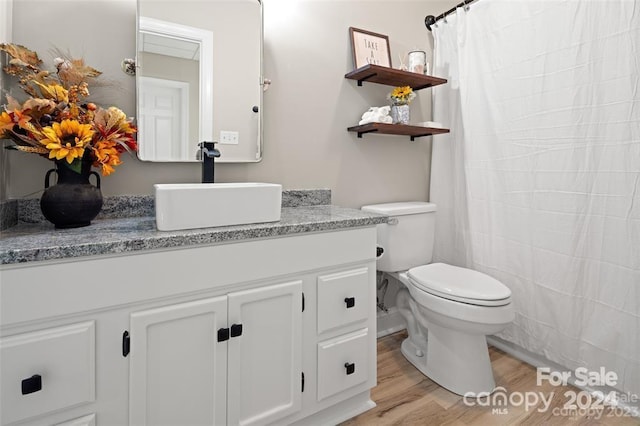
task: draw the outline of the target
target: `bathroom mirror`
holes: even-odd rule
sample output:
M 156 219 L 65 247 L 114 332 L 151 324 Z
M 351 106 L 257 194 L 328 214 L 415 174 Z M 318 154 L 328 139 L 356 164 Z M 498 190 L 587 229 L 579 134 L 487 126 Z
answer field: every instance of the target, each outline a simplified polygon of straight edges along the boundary
M 136 76 L 139 156 L 142 160 L 164 162 L 182 162 L 199 161 L 198 144 L 202 141 L 217 141 L 221 155 L 216 162 L 258 162 L 262 156 L 262 128 L 261 124 L 263 83 L 262 66 L 262 3 L 258 0 L 185 0 L 178 2 L 162 0 L 138 0 Z

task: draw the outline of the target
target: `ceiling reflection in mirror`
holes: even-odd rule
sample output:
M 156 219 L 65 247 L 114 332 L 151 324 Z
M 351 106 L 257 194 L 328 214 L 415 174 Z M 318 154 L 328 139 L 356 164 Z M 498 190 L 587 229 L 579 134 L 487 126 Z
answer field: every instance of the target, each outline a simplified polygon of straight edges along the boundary
M 262 155 L 262 4 L 256 0 L 188 0 L 184 1 L 138 0 L 137 81 L 137 98 L 140 156 L 142 160 L 171 162 L 198 161 L 198 144 L 202 141 L 217 141 L 221 157 L 216 160 L 222 162 L 259 162 Z

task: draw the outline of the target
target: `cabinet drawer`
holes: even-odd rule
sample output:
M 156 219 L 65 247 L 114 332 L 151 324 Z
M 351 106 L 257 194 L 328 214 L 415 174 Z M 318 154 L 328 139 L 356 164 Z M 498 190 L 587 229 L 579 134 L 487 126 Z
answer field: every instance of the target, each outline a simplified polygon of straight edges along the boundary
M 327 275 L 319 276 L 317 282 L 318 320 L 317 325 L 319 334 L 328 330 L 366 319 L 370 311 L 370 294 L 373 290 L 373 283 L 369 283 L 369 268 L 364 267 L 356 269 Z
M 6 424 L 83 403 L 94 401 L 95 397 L 95 325 L 93 321 L 81 323 L 34 332 L 0 338 L 1 396 L 1 404 L 2 408 L 1 423 Z
M 318 401 L 367 381 L 370 368 L 369 364 L 368 329 L 363 329 L 358 331 L 319 343 L 318 348 Z

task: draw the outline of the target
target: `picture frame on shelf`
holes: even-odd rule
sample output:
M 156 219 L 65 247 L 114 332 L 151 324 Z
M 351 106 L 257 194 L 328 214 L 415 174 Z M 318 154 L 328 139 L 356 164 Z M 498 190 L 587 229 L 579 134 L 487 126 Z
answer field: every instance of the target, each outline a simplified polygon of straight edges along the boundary
M 388 36 L 361 29 L 350 27 L 349 29 L 354 65 L 354 70 L 369 64 L 377 65 L 391 68 L 392 66 L 389 38 Z

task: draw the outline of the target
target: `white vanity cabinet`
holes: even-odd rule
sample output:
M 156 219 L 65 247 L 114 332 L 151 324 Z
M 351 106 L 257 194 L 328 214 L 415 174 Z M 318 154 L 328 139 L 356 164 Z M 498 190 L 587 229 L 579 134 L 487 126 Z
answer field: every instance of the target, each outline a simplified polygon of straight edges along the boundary
M 374 406 L 368 394 L 376 382 L 375 329 L 375 267 L 376 225 L 289 236 L 168 249 L 0 266 L 0 350 L 1 368 L 0 423 L 4 425 L 174 425 L 178 424 L 209 425 L 324 424 L 338 423 Z M 23 394 L 21 387 L 24 379 L 32 391 Z

